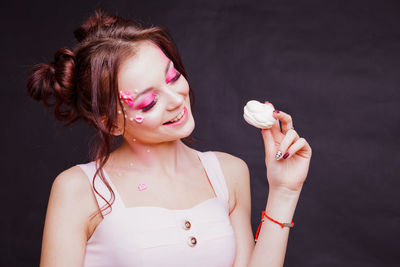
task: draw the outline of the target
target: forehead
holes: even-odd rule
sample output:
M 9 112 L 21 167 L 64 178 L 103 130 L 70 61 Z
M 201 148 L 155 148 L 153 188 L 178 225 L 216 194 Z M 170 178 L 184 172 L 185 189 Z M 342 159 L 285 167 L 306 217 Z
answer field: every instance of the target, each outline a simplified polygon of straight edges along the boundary
M 118 79 L 119 90 L 131 90 L 136 89 L 141 90 L 152 85 L 153 80 L 164 76 L 165 67 L 169 60 L 169 59 L 157 45 L 149 41 L 144 41 L 139 44 L 133 56 L 131 56 L 124 60 L 119 68 Z

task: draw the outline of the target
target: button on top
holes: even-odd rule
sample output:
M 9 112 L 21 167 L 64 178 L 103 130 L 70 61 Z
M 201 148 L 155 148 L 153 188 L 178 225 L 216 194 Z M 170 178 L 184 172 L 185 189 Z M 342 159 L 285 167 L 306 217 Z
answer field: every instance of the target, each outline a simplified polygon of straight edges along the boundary
M 192 247 L 194 247 L 197 243 L 197 239 L 195 237 L 191 236 L 188 238 L 188 245 Z
M 186 220 L 184 223 L 184 228 L 185 230 L 189 230 L 191 227 L 191 225 L 190 221 Z

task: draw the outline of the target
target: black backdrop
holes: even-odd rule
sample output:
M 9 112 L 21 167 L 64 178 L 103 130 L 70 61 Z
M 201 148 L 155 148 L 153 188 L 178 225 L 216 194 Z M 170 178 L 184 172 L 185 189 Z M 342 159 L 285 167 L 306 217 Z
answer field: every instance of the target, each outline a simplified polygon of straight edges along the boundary
M 396 1 L 320 1 L 194 1 L 178 0 L 160 1 L 75 1 L 27 1 L 1 4 L 1 70 L 2 180 L 0 188 L 2 206 L 1 225 L 1 266 L 36 266 L 39 261 L 44 218 L 51 185 L 56 175 L 65 169 L 88 160 L 88 146 L 93 132 L 82 122 L 64 130 L 48 110 L 28 97 L 25 86 L 29 68 L 34 63 L 50 61 L 54 52 L 61 47 L 72 47 L 75 43 L 72 32 L 96 7 L 103 7 L 127 17 L 139 19 L 147 23 L 163 25 L 169 28 L 179 48 L 197 98 L 195 110 L 196 129 L 193 135 L 199 140 L 193 146 L 200 150 L 215 150 L 224 151 L 242 158 L 248 163 L 251 174 L 252 204 L 252 224 L 255 231 L 265 204 L 268 190 L 265 174 L 263 145 L 259 131 L 245 123 L 242 117 L 242 108 L 249 99 L 269 100 L 279 109 L 292 114 L 295 128 L 301 136 L 306 138 L 313 149 L 310 171 L 294 217 L 296 227 L 291 231 L 285 266 L 394 266 L 399 263 L 400 189 L 399 173 L 400 93 L 399 89 L 400 39 L 400 3 Z

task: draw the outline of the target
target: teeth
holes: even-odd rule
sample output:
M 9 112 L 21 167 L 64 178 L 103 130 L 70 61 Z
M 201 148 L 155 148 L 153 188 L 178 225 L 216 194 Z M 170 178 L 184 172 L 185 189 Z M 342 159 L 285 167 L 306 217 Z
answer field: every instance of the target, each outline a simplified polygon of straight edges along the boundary
M 175 118 L 170 121 L 168 121 L 172 123 L 177 121 L 181 119 L 184 114 L 184 110 L 182 110 Z

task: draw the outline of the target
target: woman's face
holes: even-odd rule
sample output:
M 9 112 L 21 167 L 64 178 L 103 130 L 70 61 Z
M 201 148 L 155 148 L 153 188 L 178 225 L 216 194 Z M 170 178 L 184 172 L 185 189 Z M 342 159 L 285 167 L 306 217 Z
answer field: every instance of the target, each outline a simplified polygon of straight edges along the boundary
M 122 129 L 125 114 L 125 128 L 124 137 L 130 141 L 134 139 L 146 143 L 153 144 L 177 140 L 189 136 L 194 128 L 194 120 L 191 111 L 189 95 L 189 85 L 187 81 L 174 67 L 173 63 L 162 51 L 158 46 L 148 41 L 143 41 L 139 46 L 135 55 L 125 60 L 120 67 L 118 75 L 118 87 L 120 94 L 121 106 L 118 113 L 118 124 Z

